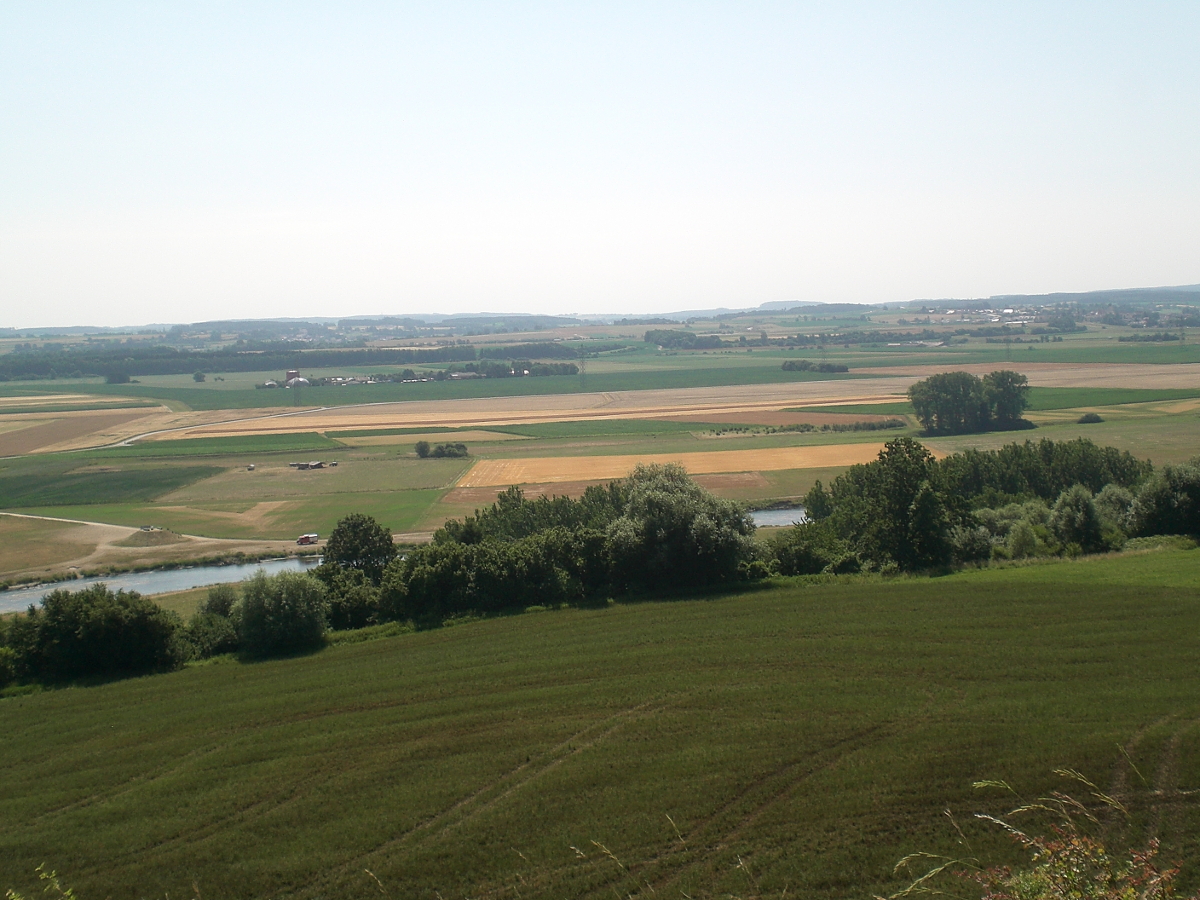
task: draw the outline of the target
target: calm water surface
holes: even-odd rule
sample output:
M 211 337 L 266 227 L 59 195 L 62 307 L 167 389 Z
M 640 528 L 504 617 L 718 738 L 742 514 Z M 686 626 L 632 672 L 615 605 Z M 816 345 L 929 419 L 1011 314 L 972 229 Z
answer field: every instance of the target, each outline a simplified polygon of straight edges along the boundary
M 790 509 L 760 510 L 751 512 L 751 517 L 757 527 L 786 527 L 806 520 L 805 509 L 801 507 Z

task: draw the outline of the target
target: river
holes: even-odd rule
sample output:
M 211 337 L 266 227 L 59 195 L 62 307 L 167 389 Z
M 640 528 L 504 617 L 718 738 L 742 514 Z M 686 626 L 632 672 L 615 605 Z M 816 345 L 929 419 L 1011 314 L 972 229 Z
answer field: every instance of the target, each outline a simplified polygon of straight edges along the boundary
M 785 527 L 806 521 L 805 509 L 801 507 L 786 509 L 752 510 L 751 517 L 757 527 Z
M 147 595 L 162 594 L 215 584 L 241 581 L 251 576 L 260 569 L 271 575 L 286 571 L 303 571 L 318 564 L 320 559 L 314 557 L 275 559 L 247 564 L 198 566 L 187 568 L 159 570 L 87 578 L 28 587 L 13 588 L 0 593 L 0 612 L 23 610 L 39 601 L 47 594 L 58 589 L 76 591 L 93 584 L 104 582 L 113 590 L 122 589 Z
M 101 581 L 114 590 L 136 591 L 144 595 L 165 594 L 214 584 L 242 581 L 261 569 L 270 575 L 285 571 L 304 571 L 320 562 L 314 557 L 267 560 L 257 563 L 219 566 L 215 565 L 120 574 L 104 577 L 94 577 L 62 582 L 10 589 L 0 593 L 0 613 L 24 610 L 30 605 L 38 602 L 47 594 L 58 589 L 76 591 Z M 805 520 L 805 510 L 800 508 L 760 510 L 750 513 L 757 527 L 786 527 Z

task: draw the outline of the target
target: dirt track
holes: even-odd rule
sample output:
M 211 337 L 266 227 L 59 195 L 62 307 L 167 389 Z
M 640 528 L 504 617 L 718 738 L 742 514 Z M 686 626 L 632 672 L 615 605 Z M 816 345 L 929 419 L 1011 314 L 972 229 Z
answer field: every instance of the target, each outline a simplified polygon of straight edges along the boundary
M 107 566 L 137 566 L 176 562 L 239 551 L 251 554 L 268 553 L 282 556 L 296 548 L 293 541 L 231 540 L 182 535 L 178 542 L 157 546 L 130 546 L 121 544 L 140 532 L 138 528 L 102 523 L 0 512 L 0 533 L 15 552 L 0 557 L 3 566 L 2 577 L 48 576 L 54 573 Z M 40 543 L 51 542 L 59 552 L 49 557 L 19 559 L 22 539 L 34 538 Z M 43 534 L 43 530 L 48 525 L 62 526 L 54 535 Z

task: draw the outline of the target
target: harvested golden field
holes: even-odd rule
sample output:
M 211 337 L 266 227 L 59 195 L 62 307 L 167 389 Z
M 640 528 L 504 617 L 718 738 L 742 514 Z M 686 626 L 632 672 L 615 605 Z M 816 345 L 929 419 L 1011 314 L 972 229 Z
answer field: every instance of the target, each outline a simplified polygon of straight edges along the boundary
M 693 475 L 842 466 L 868 462 L 875 459 L 883 442 L 800 447 L 786 447 L 740 450 L 578 457 L 544 457 L 513 459 L 481 460 L 459 481 L 459 488 L 619 479 L 629 474 L 637 464 L 680 464 Z
M 115 399 L 124 399 L 101 395 L 70 393 L 62 394 L 38 394 L 26 396 L 20 396 L 0 397 L 0 411 L 15 411 L 32 406 L 43 406 L 55 404 L 74 404 L 111 403 Z

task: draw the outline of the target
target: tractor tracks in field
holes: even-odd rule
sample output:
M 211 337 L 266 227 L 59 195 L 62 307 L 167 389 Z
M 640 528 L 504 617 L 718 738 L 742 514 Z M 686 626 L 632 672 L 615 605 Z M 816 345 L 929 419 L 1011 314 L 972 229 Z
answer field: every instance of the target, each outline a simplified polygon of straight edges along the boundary
M 498 806 L 509 798 L 634 722 L 653 717 L 678 702 L 678 696 L 654 698 L 601 719 L 576 732 L 536 757 L 532 757 L 441 810 L 421 820 L 404 831 L 347 861 L 320 881 L 303 888 L 304 893 L 318 892 L 343 882 L 346 877 L 370 867 L 371 860 L 390 851 L 435 839 L 448 834 Z M 295 896 L 301 889 L 280 896 Z
M 606 853 L 592 857 L 597 865 L 610 869 L 608 876 L 600 876 L 580 897 L 608 897 L 618 891 L 622 897 L 632 889 L 639 893 L 648 888 L 649 896 L 672 896 L 670 889 L 699 867 L 714 868 L 724 852 L 735 846 L 762 817 L 790 798 L 811 779 L 835 768 L 850 755 L 878 744 L 896 733 L 899 724 L 887 722 L 856 730 L 800 758 L 789 761 L 757 776 L 706 816 L 691 825 L 670 821 L 677 831 L 671 847 L 644 861 L 625 865 Z M 635 888 L 629 888 L 629 881 L 637 882 Z
M 1121 749 L 1123 758 L 1115 762 L 1111 791 L 1112 796 L 1130 809 L 1142 808 L 1146 811 L 1145 838 L 1150 839 L 1181 834 L 1183 829 L 1183 815 L 1186 808 L 1200 803 L 1200 789 L 1185 790 L 1180 788 L 1180 757 L 1183 740 L 1189 732 L 1200 726 L 1200 719 L 1188 719 L 1176 722 L 1174 716 L 1166 716 L 1139 730 Z M 1175 722 L 1160 752 L 1152 779 L 1148 779 L 1134 764 L 1133 757 L 1148 733 L 1168 726 Z M 1132 771 L 1142 786 L 1140 790 L 1132 784 L 1129 776 Z

